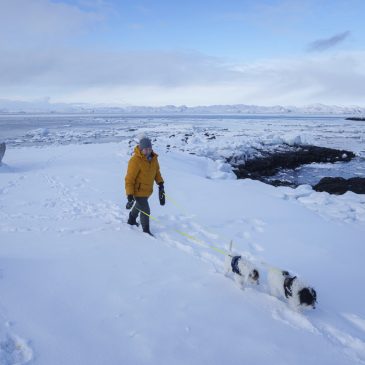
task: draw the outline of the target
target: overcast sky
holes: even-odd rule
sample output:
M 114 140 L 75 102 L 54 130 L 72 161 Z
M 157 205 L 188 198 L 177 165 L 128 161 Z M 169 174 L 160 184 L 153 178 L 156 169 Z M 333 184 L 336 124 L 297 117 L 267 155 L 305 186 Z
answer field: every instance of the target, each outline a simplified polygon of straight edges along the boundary
M 49 98 L 51 102 L 98 103 L 113 105 L 208 105 L 213 104 L 304 105 L 316 103 L 365 106 L 365 28 L 363 18 L 365 7 L 365 0 L 202 0 L 175 1 L 171 0 L 0 0 L 0 99 L 17 100 L 33 100 Z

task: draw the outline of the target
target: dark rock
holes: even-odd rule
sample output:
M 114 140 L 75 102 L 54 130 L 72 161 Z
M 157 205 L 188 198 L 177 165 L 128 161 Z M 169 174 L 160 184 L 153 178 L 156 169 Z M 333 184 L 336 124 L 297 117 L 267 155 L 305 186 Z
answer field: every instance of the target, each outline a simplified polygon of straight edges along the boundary
M 216 139 L 216 136 L 213 134 L 211 134 L 207 132 L 206 133 L 205 131 L 204 136 L 206 136 L 208 140 L 215 139 Z
M 0 165 L 1 163 L 3 158 L 6 150 L 6 146 L 5 142 L 1 143 L 0 144 Z
M 302 165 L 313 163 L 324 163 L 347 162 L 356 156 L 353 152 L 322 147 L 314 146 L 289 146 L 273 151 L 261 151 L 262 157 L 248 159 L 243 156 L 235 156 L 226 160 L 233 166 L 233 170 L 239 179 L 248 178 L 261 181 L 274 186 L 285 186 L 296 187 L 296 184 L 285 180 L 270 180 L 270 177 L 276 175 L 279 171 L 287 169 L 295 169 Z M 365 194 L 365 178 L 356 177 L 347 180 L 342 178 L 332 178 L 328 177 L 321 180 L 318 184 L 313 187 L 315 191 L 326 191 L 332 194 L 342 194 L 348 191 L 360 194 Z M 240 161 L 247 160 L 244 162 Z
M 349 117 L 347 118 L 346 119 L 346 120 L 357 121 L 365 121 L 365 118 L 357 117 Z
M 286 186 L 294 188 L 297 186 L 295 184 L 289 181 L 284 180 L 280 180 L 276 179 L 274 180 L 265 180 L 265 182 L 276 187 L 282 186 Z
M 355 177 L 356 178 L 345 179 L 341 177 L 326 177 L 321 179 L 319 183 L 314 186 L 313 189 L 319 192 L 323 192 L 324 191 L 333 194 L 341 195 L 348 191 L 351 191 L 358 194 L 365 194 L 365 178 Z
M 275 175 L 280 169 L 294 169 L 302 165 L 313 163 L 332 163 L 342 161 L 349 161 L 356 156 L 353 152 L 322 147 L 314 146 L 288 147 L 288 151 L 272 152 L 266 153 L 266 156 L 248 160 L 244 163 L 235 163 L 235 159 L 231 158 L 227 160 L 234 168 L 234 171 L 238 178 L 249 178 L 262 180 L 262 178 Z

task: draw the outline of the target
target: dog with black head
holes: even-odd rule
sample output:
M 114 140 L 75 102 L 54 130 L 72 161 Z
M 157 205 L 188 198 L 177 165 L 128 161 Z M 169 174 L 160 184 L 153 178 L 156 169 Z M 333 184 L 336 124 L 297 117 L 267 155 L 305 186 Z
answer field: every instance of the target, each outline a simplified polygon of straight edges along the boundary
M 274 268 L 270 268 L 268 274 L 268 283 L 271 294 L 279 298 L 285 298 L 292 307 L 296 309 L 303 308 L 315 308 L 317 301 L 317 295 L 316 290 L 309 286 L 296 276 L 292 276 L 288 271 L 284 271 Z

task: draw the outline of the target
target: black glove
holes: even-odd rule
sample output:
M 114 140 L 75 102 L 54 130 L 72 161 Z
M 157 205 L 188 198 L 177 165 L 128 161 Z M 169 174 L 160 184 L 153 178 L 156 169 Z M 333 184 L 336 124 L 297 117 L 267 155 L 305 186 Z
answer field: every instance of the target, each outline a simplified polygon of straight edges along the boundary
M 165 196 L 164 185 L 165 184 L 161 183 L 159 185 L 159 198 L 160 204 L 161 206 L 165 205 Z
M 133 205 L 135 200 L 133 195 L 128 195 L 127 197 L 128 201 L 126 205 L 126 209 L 128 209 L 128 210 L 132 208 Z

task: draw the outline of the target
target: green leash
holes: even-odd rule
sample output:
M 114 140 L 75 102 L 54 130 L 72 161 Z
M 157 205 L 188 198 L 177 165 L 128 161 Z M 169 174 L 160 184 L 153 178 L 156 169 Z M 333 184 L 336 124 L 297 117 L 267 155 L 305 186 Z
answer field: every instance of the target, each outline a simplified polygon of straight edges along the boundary
M 185 232 L 175 229 L 174 230 L 174 231 L 187 238 L 194 242 L 199 244 L 206 248 L 209 248 L 216 251 L 223 255 L 229 255 L 229 253 L 217 247 L 191 235 Z M 151 219 L 159 223 L 160 224 L 162 224 L 161 221 L 149 214 L 140 209 L 136 208 L 139 212 L 147 216 Z

